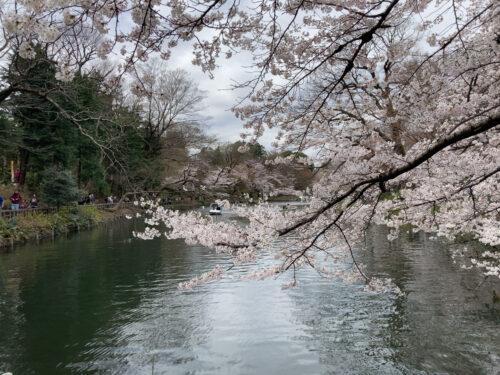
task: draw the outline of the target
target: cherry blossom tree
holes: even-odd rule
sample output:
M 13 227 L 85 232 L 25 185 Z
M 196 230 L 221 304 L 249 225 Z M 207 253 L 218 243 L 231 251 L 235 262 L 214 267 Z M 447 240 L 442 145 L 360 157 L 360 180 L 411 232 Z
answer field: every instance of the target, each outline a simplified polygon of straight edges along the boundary
M 234 264 L 251 261 L 266 251 L 272 251 L 278 260 L 273 268 L 255 271 L 254 278 L 273 276 L 309 265 L 326 277 L 343 275 L 347 279 L 365 279 L 368 289 L 386 289 L 388 282 L 372 279 L 353 258 L 353 269 L 343 270 L 327 266 L 343 255 L 353 256 L 352 247 L 361 244 L 365 229 L 374 222 L 391 226 L 395 237 L 403 224 L 410 223 L 412 229 L 433 232 L 451 239 L 466 232 L 493 249 L 473 258 L 473 263 L 489 276 L 500 277 L 498 246 L 500 242 L 499 220 L 500 116 L 499 103 L 499 5 L 493 0 L 406 1 L 402 0 L 363 1 L 302 0 L 282 2 L 261 0 L 246 4 L 235 1 L 206 0 L 172 1 L 153 0 L 37 1 L 10 1 L 2 10 L 1 19 L 8 45 L 16 44 L 22 56 L 31 57 L 33 44 L 56 45 L 58 40 L 77 26 L 99 31 L 103 38 L 98 47 L 100 59 L 119 52 L 123 57 L 118 76 L 134 71 L 137 63 L 155 52 L 166 60 L 177 45 L 192 44 L 194 62 L 211 75 L 220 59 L 245 50 L 253 55 L 253 79 L 238 84 L 249 94 L 234 110 L 236 116 L 246 121 L 245 137 L 255 140 L 268 128 L 279 128 L 277 143 L 314 154 L 320 170 L 309 206 L 301 211 L 282 213 L 265 204 L 249 208 L 237 208 L 238 214 L 248 217 L 250 224 L 244 228 L 235 223 L 213 222 L 195 213 L 180 214 L 159 208 L 151 212 L 150 226 L 143 238 L 160 235 L 154 224 L 163 223 L 169 228 L 167 236 L 197 242 L 233 256 Z M 69 50 L 59 62 L 61 79 L 70 79 L 78 58 Z M 185 284 L 188 288 L 199 282 L 222 277 L 232 266 L 220 267 Z M 6 87 L 0 94 L 0 99 L 9 93 Z M 298 283 L 295 279 L 285 287 Z
M 259 195 L 263 198 L 275 195 L 301 195 L 300 191 L 294 189 L 296 182 L 296 174 L 291 172 L 309 167 L 299 163 L 287 164 L 286 168 L 281 168 L 278 158 L 270 160 L 252 155 L 249 145 L 237 142 L 233 144 L 219 145 L 216 149 L 204 150 L 187 158 L 182 168 L 178 169 L 164 180 L 164 188 L 176 191 L 182 191 L 200 194 L 208 198 L 230 198 L 240 200 L 243 193 L 253 200 L 255 195 Z

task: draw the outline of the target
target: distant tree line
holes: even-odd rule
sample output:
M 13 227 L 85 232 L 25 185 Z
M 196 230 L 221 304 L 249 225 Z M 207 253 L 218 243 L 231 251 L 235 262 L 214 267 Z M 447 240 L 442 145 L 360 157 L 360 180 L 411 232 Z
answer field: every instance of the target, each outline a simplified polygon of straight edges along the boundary
M 276 151 L 268 152 L 260 143 L 246 143 L 241 140 L 233 143 L 219 144 L 201 148 L 198 153 L 192 155 L 174 167 L 170 164 L 164 182 L 164 188 L 176 191 L 182 191 L 182 194 L 214 197 L 239 199 L 244 195 L 256 198 L 277 195 L 299 195 L 310 186 L 313 179 L 314 166 L 308 162 L 305 154 L 286 151 L 281 153 Z M 280 160 L 286 160 L 287 164 L 281 164 Z
M 183 70 L 168 71 L 156 59 L 139 66 L 133 80 L 127 87 L 111 86 L 106 83 L 106 71 L 101 67 L 78 71 L 72 81 L 57 80 L 57 65 L 48 58 L 44 50 L 37 46 L 35 59 L 28 60 L 15 53 L 11 54 L 9 63 L 1 72 L 2 86 L 14 86 L 18 88 L 0 103 L 0 185 L 11 182 L 11 161 L 16 171 L 15 182 L 32 191 L 46 190 L 46 202 L 51 201 L 49 195 L 57 195 L 57 186 L 68 187 L 72 197 L 82 196 L 90 191 L 98 196 L 119 195 L 127 191 L 165 189 L 183 194 L 187 191 L 202 191 L 207 194 L 226 195 L 269 191 L 279 187 L 303 189 L 310 182 L 311 168 L 303 165 L 288 170 L 265 163 L 280 155 L 268 152 L 258 143 L 247 145 L 242 142 L 221 145 L 204 131 L 203 119 L 199 114 L 204 94 Z M 237 150 L 248 146 L 248 151 Z

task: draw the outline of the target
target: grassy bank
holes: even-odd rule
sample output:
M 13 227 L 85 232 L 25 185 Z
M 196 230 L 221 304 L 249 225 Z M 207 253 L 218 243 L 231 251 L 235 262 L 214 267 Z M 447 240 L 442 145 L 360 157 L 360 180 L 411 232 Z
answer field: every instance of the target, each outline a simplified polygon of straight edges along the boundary
M 14 243 L 24 242 L 29 240 L 50 237 L 99 224 L 105 220 L 107 215 L 92 206 L 75 206 L 74 208 L 61 210 L 50 214 L 39 214 L 31 216 L 18 216 L 8 219 L 0 218 L 0 247 L 8 246 Z
M 139 209 L 136 207 L 128 207 L 119 209 L 115 211 L 109 210 L 99 210 L 96 206 L 88 205 L 83 206 L 76 206 L 72 208 L 65 207 L 57 212 L 47 214 L 19 215 L 9 219 L 5 219 L 0 216 L 0 248 L 26 242 L 30 240 L 34 240 L 56 236 L 74 231 L 86 229 L 107 221 L 122 217 L 126 214 L 134 214 Z M 166 207 L 173 210 L 186 210 L 195 208 L 200 206 L 199 202 L 177 202 Z

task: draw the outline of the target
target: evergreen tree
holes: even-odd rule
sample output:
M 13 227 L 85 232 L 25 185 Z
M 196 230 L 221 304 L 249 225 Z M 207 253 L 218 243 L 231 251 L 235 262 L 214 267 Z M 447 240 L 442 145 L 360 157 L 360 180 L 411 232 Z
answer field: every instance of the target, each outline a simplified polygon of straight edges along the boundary
M 59 207 L 65 205 L 69 205 L 77 201 L 85 195 L 86 193 L 79 189 L 75 178 L 70 171 L 59 169 L 53 166 L 51 166 L 44 171 L 43 176 L 43 181 L 41 185 L 41 198 L 49 205 Z
M 56 68 L 53 62 L 49 61 L 41 50 L 37 48 L 36 67 L 25 68 L 31 63 L 15 54 L 3 78 L 12 84 L 22 78 L 25 91 L 13 93 L 3 106 L 12 118 L 10 129 L 15 128 L 18 134 L 13 159 L 19 161 L 20 176 L 19 181 L 21 185 L 28 183 L 31 189 L 37 189 L 42 181 L 43 172 L 51 166 L 72 171 L 76 176 L 77 185 L 97 194 L 106 195 L 112 192 L 117 193 L 127 190 L 159 186 L 161 175 L 161 168 L 158 155 L 147 156 L 144 152 L 145 144 L 142 122 L 138 114 L 120 104 L 120 93 L 104 91 L 102 76 L 95 72 L 90 75 L 77 74 L 71 82 L 60 82 L 55 79 Z M 7 125 L 2 123 L 0 127 L 0 132 Z M 15 139 L 9 135 L 9 141 Z

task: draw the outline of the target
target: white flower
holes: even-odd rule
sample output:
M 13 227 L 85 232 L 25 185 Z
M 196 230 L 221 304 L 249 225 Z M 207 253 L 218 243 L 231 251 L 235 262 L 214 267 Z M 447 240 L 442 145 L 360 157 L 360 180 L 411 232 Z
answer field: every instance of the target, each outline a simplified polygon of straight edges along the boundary
M 67 64 L 60 64 L 59 66 L 59 70 L 56 72 L 55 77 L 58 80 L 65 82 L 70 82 L 74 77 L 74 73 Z
M 22 58 L 29 59 L 34 59 L 36 55 L 36 53 L 34 49 L 27 41 L 23 41 L 19 47 L 19 54 Z
M 6 31 L 11 34 L 16 34 L 18 33 L 18 29 L 19 23 L 15 15 L 11 14 L 9 15 L 5 15 L 4 19 L 3 20 L 3 26 Z
M 71 25 L 75 22 L 76 18 L 77 17 L 68 10 L 70 9 L 65 9 L 63 12 L 63 22 L 67 25 Z
M 99 58 L 104 59 L 102 60 L 106 59 L 108 55 L 111 51 L 113 47 L 113 42 L 110 40 L 106 40 L 100 44 L 97 50 L 97 54 Z
M 248 144 L 244 144 L 244 145 L 238 147 L 238 152 L 241 153 L 245 153 L 249 151 L 250 149 Z
M 40 40 L 46 43 L 50 43 L 55 41 L 59 36 L 60 34 L 58 29 L 54 26 L 49 26 L 43 25 L 41 26 L 40 26 L 38 31 L 40 36 Z
M 298 286 L 298 281 L 294 280 L 287 283 L 283 283 L 281 286 L 281 289 L 284 290 L 288 289 L 292 287 Z

